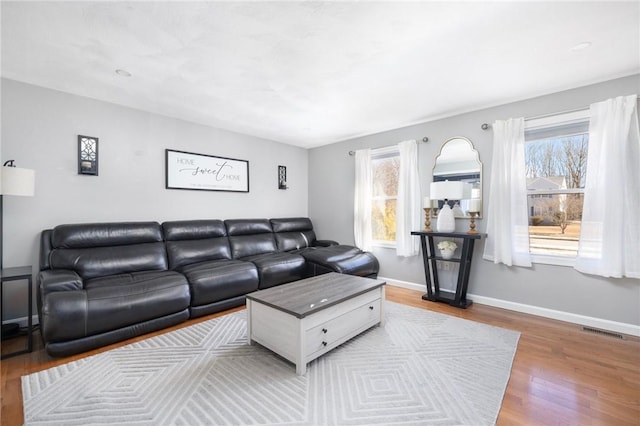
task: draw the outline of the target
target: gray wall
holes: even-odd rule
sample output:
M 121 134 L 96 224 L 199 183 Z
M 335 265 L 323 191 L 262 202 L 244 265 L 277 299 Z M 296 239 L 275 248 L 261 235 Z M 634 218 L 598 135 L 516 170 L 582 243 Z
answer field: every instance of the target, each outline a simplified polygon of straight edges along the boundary
M 640 92 L 640 76 L 633 76 L 578 89 L 478 111 L 309 150 L 216 129 L 4 79 L 2 83 L 2 160 L 15 159 L 19 166 L 36 169 L 36 196 L 32 198 L 4 197 L 4 265 L 37 264 L 38 235 L 41 230 L 62 223 L 125 220 L 165 220 L 199 218 L 266 217 L 308 215 L 314 222 L 319 237 L 353 244 L 353 214 L 354 158 L 348 155 L 349 150 L 387 146 L 403 140 L 429 137 L 430 141 L 419 145 L 421 181 L 427 188 L 434 159 L 443 141 L 453 136 L 465 136 L 473 142 L 483 163 L 485 207 L 489 197 L 492 144 L 492 133 L 480 129 L 480 124 L 520 116 L 528 117 L 578 108 L 615 96 Z M 640 280 L 602 278 L 580 274 L 571 268 L 538 264 L 531 268 L 509 268 L 481 260 L 484 243 L 476 247 L 469 292 L 482 296 L 640 326 Z M 164 148 L 250 160 L 250 194 L 170 190 L 164 188 Z M 424 286 L 424 274 L 420 258 L 398 258 L 390 249 L 375 249 L 381 263 L 381 276 Z M 100 176 L 77 176 L 76 154 L 78 133 L 100 137 Z M 18 288 L 6 288 L 4 320 L 26 316 L 26 292 Z M 277 165 L 287 165 L 289 191 L 277 190 Z M 478 230 L 485 231 L 485 220 L 478 220 Z M 466 230 L 467 221 L 458 221 L 459 230 Z
M 36 197 L 4 197 L 4 266 L 37 264 L 38 242 L 40 230 L 64 223 L 111 221 L 159 221 L 182 219 L 308 216 L 308 150 L 271 141 L 225 131 L 9 80 L 2 79 L 2 160 L 15 159 L 19 167 L 34 169 L 36 173 Z M 238 193 L 165 189 L 165 148 L 248 160 L 250 171 L 250 193 Z M 81 176 L 77 174 L 77 134 L 99 137 L 99 176 Z M 26 316 L 26 290 L 6 288 L 4 320 Z M 278 190 L 277 185 L 277 165 L 287 166 L 288 190 Z
M 640 93 L 640 74 L 586 87 L 486 109 L 312 149 L 309 156 L 309 211 L 319 235 L 323 237 L 353 243 L 353 211 L 354 157 L 347 155 L 350 150 L 387 146 L 409 139 L 421 140 L 426 135 L 430 142 L 419 144 L 420 172 L 424 194 L 430 181 L 434 159 L 444 141 L 455 136 L 468 137 L 479 152 L 483 167 L 483 191 L 485 215 L 491 187 L 490 176 L 492 153 L 492 132 L 480 129 L 482 124 L 515 117 L 530 117 L 579 108 L 616 96 Z M 468 293 L 481 296 L 627 324 L 640 325 L 640 280 L 626 279 L 607 279 L 578 273 L 574 268 L 537 264 L 532 268 L 510 268 L 482 260 L 484 241 L 476 245 Z M 421 257 L 397 258 L 393 249 L 375 248 L 374 252 L 381 261 L 380 276 L 410 283 L 425 284 L 424 272 Z M 457 220 L 458 231 L 468 230 L 468 220 Z M 477 220 L 477 230 L 486 232 L 486 220 Z

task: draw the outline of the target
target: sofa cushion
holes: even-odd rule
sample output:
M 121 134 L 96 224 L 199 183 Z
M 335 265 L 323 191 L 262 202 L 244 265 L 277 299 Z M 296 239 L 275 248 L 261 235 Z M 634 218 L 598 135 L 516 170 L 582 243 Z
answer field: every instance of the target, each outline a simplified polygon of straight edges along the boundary
M 299 251 L 306 248 L 314 246 L 316 241 L 316 236 L 313 230 L 313 226 L 311 222 L 308 218 L 296 218 L 286 219 L 282 218 L 280 219 L 271 219 L 271 222 L 278 251 L 291 251 L 295 250 Z
M 196 307 L 247 294 L 258 289 L 258 272 L 256 266 L 250 262 L 235 260 L 217 260 L 198 263 L 185 266 L 179 270 L 187 277 L 191 291 L 191 306 Z
M 173 221 L 164 222 L 162 225 L 165 240 L 169 241 L 192 240 L 208 239 L 222 237 L 227 235 L 225 226 L 223 220 L 195 220 Z
M 147 270 L 166 270 L 168 266 L 165 245 L 161 242 L 153 243 L 108 247 L 61 249 L 54 249 L 50 256 L 50 264 L 52 269 L 66 269 L 75 271 L 84 279 L 89 279 L 97 277 Z
M 227 231 L 227 235 L 231 236 L 248 235 L 260 234 L 273 232 L 269 219 L 228 219 L 224 221 Z
M 122 223 L 102 223 L 61 225 L 54 228 L 50 233 L 51 245 L 47 249 L 48 266 L 52 269 L 67 269 L 75 271 L 84 279 L 145 270 L 166 270 L 168 265 L 161 227 L 157 222 L 124 222 Z
M 299 217 L 297 218 L 278 218 L 270 219 L 271 226 L 273 230 L 273 232 L 277 233 L 299 231 L 304 231 L 313 230 L 313 226 L 311 220 L 305 217 Z
M 42 320 L 44 341 L 64 341 L 97 334 L 183 311 L 189 307 L 190 298 L 188 282 L 183 275 L 172 271 L 145 271 L 128 274 L 123 274 L 86 280 L 84 284 L 84 290 L 51 292 L 44 297 L 42 308 L 43 322 Z
M 356 247 L 344 245 L 336 245 L 327 247 L 320 247 L 314 250 L 301 252 L 301 254 L 306 260 L 308 264 L 308 270 L 310 275 L 316 275 L 328 272 L 336 272 L 353 275 L 369 277 L 376 277 L 379 270 L 379 264 L 377 258 L 372 254 L 368 252 L 364 252 Z
M 269 220 L 265 219 L 238 219 L 234 220 L 226 220 L 225 223 L 227 230 L 232 257 L 234 259 L 242 259 L 248 256 L 254 256 L 269 253 L 273 253 L 277 251 L 276 243 L 273 234 Z
M 51 244 L 53 249 L 84 248 L 104 247 L 159 242 L 163 242 L 163 236 L 159 223 L 155 222 L 123 222 L 119 223 L 97 223 L 60 225 L 54 228 L 51 233 Z
M 160 317 L 181 311 L 188 307 L 190 302 L 190 295 L 187 280 L 183 275 L 172 271 L 146 271 L 89 280 L 85 283 L 88 304 L 87 333 L 93 334 Z
M 290 282 L 304 278 L 306 267 L 304 258 L 298 254 L 284 253 L 270 253 L 259 255 L 246 257 L 244 260 L 250 261 L 256 265 L 259 277 L 259 288 L 263 289 Z
M 167 252 L 170 269 L 177 269 L 186 265 L 196 263 L 221 259 L 231 259 L 231 252 L 226 234 L 226 230 L 223 220 L 194 220 L 192 221 L 180 221 L 166 222 L 162 224 L 165 235 Z

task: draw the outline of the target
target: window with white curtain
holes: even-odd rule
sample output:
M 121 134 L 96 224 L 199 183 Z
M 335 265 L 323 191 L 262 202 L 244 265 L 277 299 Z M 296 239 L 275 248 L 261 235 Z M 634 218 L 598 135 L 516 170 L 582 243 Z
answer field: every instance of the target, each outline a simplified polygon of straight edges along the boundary
M 572 266 L 577 254 L 582 220 L 583 196 L 587 170 L 587 157 L 589 137 L 589 109 L 577 111 L 525 121 L 525 157 L 527 180 L 527 206 L 529 221 L 529 247 L 533 262 Z
M 372 206 L 371 213 L 372 235 L 372 245 L 394 247 L 396 243 L 396 213 L 398 190 L 400 163 L 400 153 L 397 146 L 377 149 L 371 151 L 372 185 Z

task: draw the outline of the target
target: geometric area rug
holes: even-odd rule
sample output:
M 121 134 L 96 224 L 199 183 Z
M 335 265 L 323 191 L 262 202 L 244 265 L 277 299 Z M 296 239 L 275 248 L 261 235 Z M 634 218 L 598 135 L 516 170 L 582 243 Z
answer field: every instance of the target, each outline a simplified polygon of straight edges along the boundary
M 25 425 L 115 425 L 408 425 L 493 425 L 496 421 L 510 373 L 520 333 L 388 301 L 385 305 L 385 326 L 373 328 L 310 363 L 305 376 L 296 376 L 294 365 L 258 345 L 247 345 L 245 310 L 237 312 L 22 377 Z

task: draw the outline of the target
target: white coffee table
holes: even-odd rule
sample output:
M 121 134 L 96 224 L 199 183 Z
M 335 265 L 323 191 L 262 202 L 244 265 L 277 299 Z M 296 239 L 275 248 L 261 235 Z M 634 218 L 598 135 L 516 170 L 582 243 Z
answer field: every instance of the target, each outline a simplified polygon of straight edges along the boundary
M 306 374 L 306 364 L 375 325 L 384 323 L 385 281 L 336 273 L 329 273 L 247 294 L 248 331 L 249 343 L 256 342 L 295 364 L 297 375 Z

